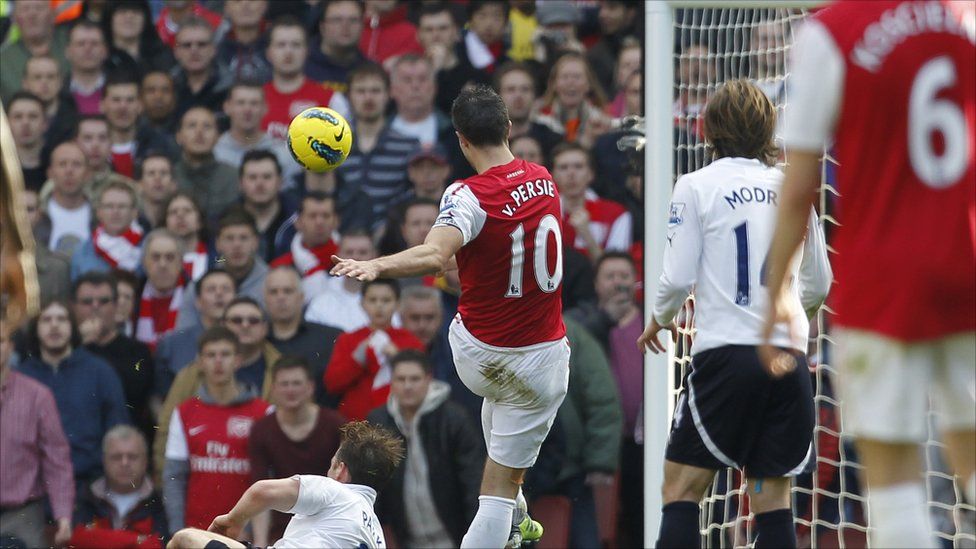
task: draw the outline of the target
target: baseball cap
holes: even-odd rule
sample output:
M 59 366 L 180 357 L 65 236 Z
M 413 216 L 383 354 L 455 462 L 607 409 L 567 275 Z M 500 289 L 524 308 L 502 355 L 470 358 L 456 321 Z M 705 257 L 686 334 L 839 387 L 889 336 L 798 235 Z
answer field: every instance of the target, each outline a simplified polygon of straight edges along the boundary
M 419 148 L 411 155 L 408 161 L 408 164 L 412 164 L 417 161 L 424 159 L 430 159 L 443 165 L 447 165 L 449 164 L 445 150 L 441 145 L 436 144 L 434 145 L 426 145 Z
M 548 0 L 544 2 L 537 2 L 536 19 L 540 25 L 567 24 L 578 24 L 581 18 L 578 8 L 571 2 L 567 0 Z

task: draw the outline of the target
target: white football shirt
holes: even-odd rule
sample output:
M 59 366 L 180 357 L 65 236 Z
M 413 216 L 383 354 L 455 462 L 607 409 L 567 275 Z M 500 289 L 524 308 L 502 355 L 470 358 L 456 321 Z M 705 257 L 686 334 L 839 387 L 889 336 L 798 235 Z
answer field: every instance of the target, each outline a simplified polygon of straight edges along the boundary
M 382 528 L 373 508 L 377 491 L 367 486 L 341 483 L 328 477 L 313 475 L 295 475 L 300 484 L 298 498 L 294 506 L 286 512 L 294 515 L 288 524 L 282 538 L 272 545 L 274 549 L 324 547 L 375 548 L 387 547 Z
M 780 170 L 766 166 L 756 159 L 721 158 L 704 168 L 678 178 L 671 201 L 663 268 L 653 313 L 659 324 L 665 325 L 672 320 L 693 288 L 696 296 L 695 321 L 697 331 L 692 350 L 693 354 L 725 345 L 756 345 L 761 343 L 761 331 L 769 300 L 765 279 L 765 264 L 772 237 L 783 174 Z M 796 340 L 792 342 L 785 326 L 777 326 L 772 339 L 774 345 L 805 352 L 809 326 L 808 317 L 824 302 L 832 277 L 823 235 L 812 207 L 801 262 L 793 261 L 789 272 L 792 276 L 791 294 L 797 312 L 791 320 Z

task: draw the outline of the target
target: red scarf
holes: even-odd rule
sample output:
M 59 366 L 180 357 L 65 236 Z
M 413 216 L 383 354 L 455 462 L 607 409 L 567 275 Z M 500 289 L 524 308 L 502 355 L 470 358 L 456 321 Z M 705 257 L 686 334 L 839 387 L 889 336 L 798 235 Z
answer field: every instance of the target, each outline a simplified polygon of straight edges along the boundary
M 311 249 L 306 248 L 302 243 L 302 237 L 301 233 L 297 233 L 292 240 L 290 248 L 292 253 L 292 261 L 297 270 L 301 273 L 303 277 L 307 277 L 317 272 L 326 270 L 331 268 L 331 256 L 338 252 L 338 248 L 334 240 L 330 239 L 327 243 Z
M 180 307 L 182 303 L 185 280 L 182 274 L 176 286 L 170 293 L 162 293 L 157 290 L 147 281 L 142 292 L 135 334 L 136 339 L 148 345 L 154 351 L 159 338 L 175 328 Z
M 208 263 L 208 251 L 206 246 L 202 241 L 198 241 L 195 251 L 189 251 L 183 255 L 183 268 L 185 273 L 189 274 L 192 281 L 197 281 L 207 271 Z
M 141 255 L 140 244 L 143 234 L 141 227 L 134 221 L 121 235 L 115 236 L 109 235 L 100 224 L 92 233 L 92 244 L 97 255 L 108 263 L 113 268 L 117 268 L 133 272 L 138 266 Z

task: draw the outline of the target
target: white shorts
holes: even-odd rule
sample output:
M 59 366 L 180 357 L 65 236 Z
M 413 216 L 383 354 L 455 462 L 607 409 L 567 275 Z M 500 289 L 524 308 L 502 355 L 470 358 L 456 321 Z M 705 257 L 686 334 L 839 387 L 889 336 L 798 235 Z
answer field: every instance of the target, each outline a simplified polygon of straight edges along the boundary
M 570 347 L 566 339 L 518 348 L 505 348 L 488 345 L 476 339 L 463 325 L 460 316 L 456 316 L 450 325 L 449 338 L 458 375 L 465 385 L 476 394 L 483 397 L 482 422 L 489 457 L 499 464 L 514 468 L 529 468 L 534 464 L 568 389 Z
M 842 419 L 845 430 L 859 437 L 894 443 L 923 442 L 928 438 L 928 413 L 930 405 L 938 414 L 939 425 L 945 432 L 976 429 L 976 333 L 965 333 L 925 342 L 907 343 L 870 332 L 858 330 L 837 330 L 839 388 L 842 396 Z

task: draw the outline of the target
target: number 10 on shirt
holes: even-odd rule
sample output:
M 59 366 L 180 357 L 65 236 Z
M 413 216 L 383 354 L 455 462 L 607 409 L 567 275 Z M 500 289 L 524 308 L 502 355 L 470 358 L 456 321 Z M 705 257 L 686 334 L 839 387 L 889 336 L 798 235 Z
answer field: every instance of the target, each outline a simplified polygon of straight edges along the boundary
M 563 276 L 562 257 L 562 237 L 559 222 L 552 214 L 543 217 L 535 231 L 534 238 L 533 268 L 536 282 L 540 290 L 546 293 L 552 293 L 558 288 Z M 512 240 L 510 276 L 506 298 L 519 298 L 523 296 L 522 288 L 525 248 L 524 244 L 525 232 L 524 224 L 520 224 L 509 234 Z M 549 241 L 549 234 L 555 234 L 556 260 L 554 272 L 550 274 L 547 262 Z

